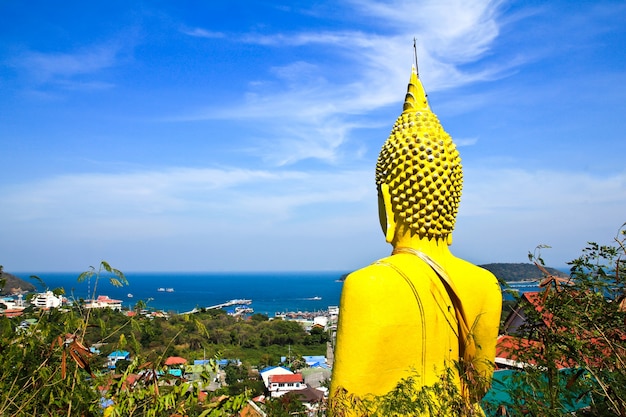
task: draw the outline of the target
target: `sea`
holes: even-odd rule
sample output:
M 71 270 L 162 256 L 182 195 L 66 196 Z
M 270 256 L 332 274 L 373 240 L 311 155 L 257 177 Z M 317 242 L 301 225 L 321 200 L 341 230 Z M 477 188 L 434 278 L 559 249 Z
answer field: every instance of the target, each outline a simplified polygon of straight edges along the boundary
M 101 276 L 97 283 L 94 277 L 78 283 L 79 272 L 50 272 L 16 273 L 20 278 L 31 281 L 40 292 L 47 289 L 64 288 L 67 299 L 89 299 L 94 296 L 105 295 L 122 302 L 123 307 L 133 308 L 140 299 L 146 303 L 148 308 L 178 314 L 185 313 L 197 308 L 207 308 L 236 299 L 252 300 L 248 307 L 252 308 L 253 312 L 273 317 L 278 313 L 299 312 L 322 312 L 333 306 L 339 306 L 339 302 L 343 283 L 341 279 L 348 271 L 324 271 L 322 272 L 295 272 L 215 273 L 185 272 L 181 273 L 165 272 L 134 272 L 124 273 L 129 284 L 122 287 L 113 286 L 107 276 Z M 540 290 L 536 281 L 509 283 L 509 291 L 503 291 L 503 299 L 512 300 L 511 290 L 517 293 Z M 27 279 L 32 275 L 39 277 L 44 283 Z M 235 305 L 224 309 L 234 309 Z
M 14 273 L 19 277 L 32 283 L 40 292 L 47 289 L 64 288 L 67 299 L 90 299 L 94 296 L 105 295 L 122 302 L 123 307 L 132 308 L 140 299 L 146 303 L 148 308 L 179 314 L 191 311 L 195 308 L 205 308 L 221 304 L 236 299 L 244 299 L 251 300 L 250 308 L 256 313 L 265 314 L 272 318 L 276 313 L 325 311 L 331 306 L 338 306 L 342 287 L 341 278 L 347 271 L 325 272 L 294 272 L 214 273 L 186 272 L 181 273 L 165 272 L 132 272 L 124 273 L 129 284 L 119 288 L 111 284 L 108 276 L 101 276 L 96 284 L 95 277 L 78 283 L 79 272 L 58 272 Z M 32 274 L 39 277 L 44 284 L 28 279 Z

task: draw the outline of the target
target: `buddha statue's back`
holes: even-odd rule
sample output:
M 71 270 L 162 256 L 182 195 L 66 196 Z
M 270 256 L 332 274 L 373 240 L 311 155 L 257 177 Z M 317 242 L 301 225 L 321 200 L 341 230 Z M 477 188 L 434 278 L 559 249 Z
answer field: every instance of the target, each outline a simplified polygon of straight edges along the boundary
M 414 391 L 404 401 L 413 402 L 414 409 L 396 414 L 415 415 L 415 410 L 419 410 L 419 392 L 426 392 L 433 405 L 456 404 L 463 409 L 447 410 L 450 415 L 481 412 L 476 403 L 485 393 L 492 375 L 501 305 L 501 293 L 496 278 L 489 272 L 453 256 L 449 249 L 461 194 L 463 177 L 459 154 L 453 142 L 429 107 L 424 90 L 414 66 L 403 109 L 380 153 L 376 168 L 380 221 L 386 240 L 394 247 L 391 255 L 349 275 L 343 285 L 331 387 L 330 415 L 365 415 L 367 410 L 358 407 L 379 407 L 381 397 L 396 389 L 400 383 L 409 381 Z M 437 394 L 431 387 L 446 380 L 448 389 Z

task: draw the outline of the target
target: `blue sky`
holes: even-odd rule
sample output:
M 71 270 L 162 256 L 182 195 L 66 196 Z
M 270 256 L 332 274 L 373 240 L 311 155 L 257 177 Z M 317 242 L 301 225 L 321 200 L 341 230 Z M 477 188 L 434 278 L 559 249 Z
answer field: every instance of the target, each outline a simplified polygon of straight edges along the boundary
M 7 271 L 78 271 L 104 260 L 124 271 L 354 270 L 390 253 L 378 224 L 374 180 L 375 159 L 401 109 L 413 59 L 413 37 L 417 38 L 420 74 L 432 108 L 459 147 L 464 167 L 465 185 L 451 251 L 473 263 L 527 262 L 527 253 L 542 243 L 553 247 L 541 252 L 548 265 L 559 266 L 578 256 L 588 240 L 609 244 L 626 218 L 626 24 L 626 1 L 499 1 L 477 0 L 376 1 L 362 0 L 294 1 L 115 1 L 101 2 L 0 2 L 0 198 L 0 262 Z

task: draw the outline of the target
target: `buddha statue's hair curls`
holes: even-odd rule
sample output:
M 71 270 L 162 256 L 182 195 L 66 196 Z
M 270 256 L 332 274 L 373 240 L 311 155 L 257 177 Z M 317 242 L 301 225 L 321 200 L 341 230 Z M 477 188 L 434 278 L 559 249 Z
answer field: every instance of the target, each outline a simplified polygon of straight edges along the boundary
M 445 238 L 453 231 L 461 195 L 463 178 L 460 156 L 450 136 L 444 130 L 435 114 L 429 109 L 423 89 L 414 71 L 412 75 L 404 105 L 404 111 L 397 120 L 379 155 L 376 167 L 376 186 L 387 184 L 390 190 L 392 209 L 398 222 L 402 222 L 421 238 Z

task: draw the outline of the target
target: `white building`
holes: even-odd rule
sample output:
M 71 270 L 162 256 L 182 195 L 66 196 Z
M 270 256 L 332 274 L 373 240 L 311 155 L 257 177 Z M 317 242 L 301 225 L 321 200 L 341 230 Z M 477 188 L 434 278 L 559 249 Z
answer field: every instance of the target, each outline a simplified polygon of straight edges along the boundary
M 299 390 L 297 391 L 307 388 L 306 384 L 304 384 L 302 374 L 279 374 L 277 375 L 269 375 L 269 384 L 268 389 L 270 393 L 270 396 L 274 398 L 279 397 L 289 392 Z
M 110 308 L 116 310 L 122 310 L 122 301 L 109 298 L 108 296 L 102 295 L 97 297 L 97 299 L 93 300 L 86 300 L 85 308 Z
M 270 376 L 275 375 L 293 375 L 293 372 L 287 368 L 280 366 L 270 366 L 259 371 L 261 377 L 266 387 L 269 388 L 269 380 Z
M 0 305 L 5 305 L 6 309 L 13 310 L 23 310 L 25 307 L 23 300 L 23 296 L 24 295 L 20 294 L 18 295 L 17 296 L 17 301 L 16 299 L 7 297 L 0 300 Z
M 318 316 L 314 318 L 313 322 L 313 326 L 319 326 L 325 329 L 327 328 L 329 322 L 329 318 L 325 316 Z
M 61 306 L 63 302 L 62 296 L 57 296 L 51 291 L 45 291 L 47 292 L 37 294 L 36 296 L 32 298 L 30 302 L 33 306 L 37 308 L 44 309 L 56 308 Z
M 115 369 L 116 365 L 119 360 L 130 360 L 130 353 L 126 351 L 122 350 L 117 350 L 108 355 L 107 360 L 107 365 L 109 369 Z

